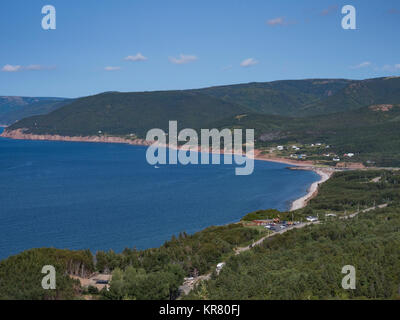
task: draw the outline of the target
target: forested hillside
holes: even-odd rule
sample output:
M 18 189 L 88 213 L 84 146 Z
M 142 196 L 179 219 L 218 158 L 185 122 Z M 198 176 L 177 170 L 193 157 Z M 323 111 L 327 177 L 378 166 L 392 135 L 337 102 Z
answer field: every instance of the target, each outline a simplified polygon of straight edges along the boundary
M 230 300 L 257 299 L 399 299 L 400 276 L 398 271 L 400 267 L 400 207 L 390 207 L 372 212 L 364 213 L 355 219 L 349 220 L 337 220 L 299 230 L 295 230 L 273 238 L 252 250 L 231 258 L 218 276 L 202 285 L 190 295 L 188 299 L 226 299 Z M 341 272 L 344 265 L 353 265 L 356 269 L 356 290 L 344 290 L 341 285 L 344 276 Z
M 60 109 L 47 115 L 25 119 L 16 124 L 12 128 L 26 128 L 30 132 L 42 134 L 81 135 L 96 134 L 100 131 L 110 134 L 124 135 L 132 133 L 142 137 L 150 128 L 160 128 L 165 129 L 167 120 L 178 120 L 183 127 L 200 128 L 206 128 L 213 122 L 236 116 L 245 113 L 252 113 L 271 116 L 284 116 L 292 118 L 346 112 L 377 104 L 400 104 L 400 77 L 391 77 L 357 81 L 351 80 L 331 79 L 293 80 L 214 87 L 196 90 L 145 92 L 130 93 L 110 92 L 78 99 Z M 304 120 L 309 125 L 310 121 Z M 265 126 L 270 124 L 266 121 Z M 265 121 L 266 117 L 260 119 Z
M 274 146 L 282 144 L 308 144 L 319 142 L 331 146 L 330 152 L 341 154 L 348 152 L 356 153 L 359 161 L 365 162 L 369 160 L 379 166 L 388 167 L 400 166 L 400 105 L 383 104 L 385 105 L 373 105 L 352 111 L 342 112 L 327 115 L 302 118 L 289 118 L 277 116 L 254 114 L 247 114 L 240 117 L 232 117 L 211 123 L 218 128 L 254 128 L 256 133 L 256 144 L 257 148 Z M 321 150 L 322 154 L 328 150 Z
M 29 97 L 24 97 L 2 96 L 0 99 L 0 124 L 6 125 L 11 124 L 21 119 L 35 115 L 39 115 L 46 114 L 72 101 L 71 99 L 57 98 L 43 98 L 39 97 L 35 98 Z
M 87 276 L 94 271 L 93 257 L 89 251 L 75 251 L 44 248 L 25 251 L 17 255 L 12 256 L 0 262 L 0 300 L 43 300 L 66 299 L 74 299 L 80 291 L 79 283 L 71 279 L 69 275 Z M 42 268 L 47 265 L 51 265 L 55 267 L 56 271 L 56 290 L 44 290 L 41 284 L 43 277 L 47 274 L 42 274 Z
M 347 299 L 400 299 L 400 293 L 400 217 L 400 172 L 378 171 L 356 171 L 338 173 L 322 187 L 317 197 L 307 207 L 296 212 L 296 219 L 305 215 L 318 215 L 322 223 L 301 229 L 295 230 L 270 238 L 261 245 L 251 250 L 230 258 L 218 277 L 214 274 L 213 279 L 199 286 L 186 298 L 193 299 Z M 344 265 L 353 265 L 356 269 L 356 290 L 344 290 L 341 285 L 343 275 L 341 271 Z M 348 219 L 339 219 L 344 216 L 379 204 L 388 204 L 387 208 L 378 209 L 360 213 L 355 217 Z M 336 217 L 325 217 L 325 213 L 335 213 Z M 264 215 L 261 210 L 257 216 Z
M 41 134 L 56 134 L 73 136 L 86 135 L 96 135 L 100 132 L 111 135 L 123 135 L 134 134 L 140 137 L 144 137 L 149 129 L 158 128 L 168 131 L 169 120 L 177 120 L 181 129 L 188 127 L 197 129 L 203 127 L 206 123 L 249 111 L 247 108 L 199 93 L 180 91 L 128 93 L 111 92 L 78 99 L 68 105 L 46 115 L 27 118 L 22 120 L 10 127 L 10 129 L 27 128 L 29 132 Z

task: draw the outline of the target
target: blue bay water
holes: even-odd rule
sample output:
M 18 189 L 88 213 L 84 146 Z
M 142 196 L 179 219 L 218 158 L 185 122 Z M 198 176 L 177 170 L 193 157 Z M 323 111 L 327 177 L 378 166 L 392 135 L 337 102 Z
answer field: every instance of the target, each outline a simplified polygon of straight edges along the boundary
M 29 248 L 48 247 L 75 249 L 107 250 L 122 251 L 125 247 L 142 249 L 159 246 L 180 232 L 193 233 L 212 225 L 220 225 L 237 221 L 248 212 L 268 208 L 287 209 L 291 201 L 304 195 L 309 187 L 319 177 L 313 172 L 287 169 L 287 165 L 256 160 L 254 173 L 249 176 L 235 176 L 233 165 L 168 165 L 157 168 L 148 164 L 145 157 L 146 147 L 112 144 L 13 140 L 0 138 L 0 260 Z

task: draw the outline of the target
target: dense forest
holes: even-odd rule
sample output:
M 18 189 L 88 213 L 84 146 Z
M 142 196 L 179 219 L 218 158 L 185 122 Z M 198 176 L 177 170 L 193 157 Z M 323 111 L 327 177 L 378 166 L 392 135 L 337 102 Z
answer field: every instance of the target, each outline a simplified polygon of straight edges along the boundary
M 75 251 L 46 248 L 39 248 L 25 251 L 17 255 L 8 258 L 0 262 L 0 300 L 12 299 L 25 300 L 39 300 L 74 299 L 81 290 L 78 282 L 70 278 L 69 275 L 87 276 L 94 271 L 94 266 L 92 254 L 88 251 Z M 47 265 L 51 265 L 55 267 L 56 273 L 56 290 L 44 290 L 41 284 L 43 277 L 42 268 Z
M 52 249 L 32 249 L 0 261 L 0 299 L 83 299 L 86 291 L 68 275 L 89 276 L 92 272 L 113 273 L 110 289 L 94 293 L 94 299 L 176 299 L 180 296 L 179 288 L 185 277 L 192 277 L 212 273 L 211 280 L 199 284 L 185 299 L 399 299 L 400 273 L 400 171 L 378 170 L 338 172 L 320 188 L 318 196 L 311 200 L 307 207 L 293 212 L 280 212 L 276 210 L 262 210 L 248 214 L 239 223 L 222 226 L 213 226 L 192 235 L 182 233 L 166 242 L 161 247 L 144 250 L 126 249 L 121 253 L 98 251 L 94 257 L 89 251 L 75 251 Z M 258 219 L 278 217 L 289 220 L 293 219 L 303 221 L 310 214 L 319 216 L 321 223 L 274 236 L 248 251 L 235 256 L 235 248 L 246 246 L 267 234 L 264 228 L 249 226 L 246 222 Z M 340 285 L 344 275 L 340 272 L 343 265 L 355 265 L 357 272 L 357 290 L 343 290 Z M 57 290 L 42 290 L 41 285 L 43 265 L 55 265 L 57 272 Z M 388 207 L 359 213 L 356 217 L 347 220 L 342 217 L 382 204 Z M 226 265 L 218 276 L 215 272 L 216 265 L 224 260 Z M 326 218 L 326 213 L 336 213 L 336 217 Z
M 308 207 L 295 211 L 295 219 L 303 220 L 306 215 L 318 214 L 322 223 L 273 237 L 251 250 L 230 258 L 218 277 L 214 275 L 213 279 L 200 285 L 186 299 L 400 299 L 400 171 L 370 171 L 353 171 L 336 173 L 334 177 L 321 186 L 318 196 L 310 201 Z M 357 271 L 357 285 L 355 290 L 342 290 L 341 281 L 344 276 L 341 271 L 344 265 L 353 265 Z M 277 217 L 290 219 L 291 214 L 278 212 L 274 210 L 260 211 L 244 216 L 244 220 Z M 362 210 L 387 203 L 387 207 L 366 212 Z M 360 211 L 353 219 L 342 219 L 345 214 L 353 214 Z M 337 218 L 324 218 L 327 213 L 335 213 Z
M 220 274 L 209 281 L 199 285 L 186 299 L 349 299 L 400 299 L 400 209 L 397 205 L 361 214 L 355 219 L 327 221 L 326 223 L 288 232 L 269 239 L 260 246 L 229 259 Z M 341 272 L 344 265 L 353 265 L 356 270 L 356 290 L 344 290 L 341 285 L 344 276 Z

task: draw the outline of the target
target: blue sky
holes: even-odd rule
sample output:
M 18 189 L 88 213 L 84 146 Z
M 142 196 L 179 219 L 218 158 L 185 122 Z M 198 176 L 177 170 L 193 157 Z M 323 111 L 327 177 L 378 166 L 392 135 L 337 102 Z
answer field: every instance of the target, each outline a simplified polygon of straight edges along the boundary
M 345 78 L 360 79 L 400 74 L 400 2 L 396 0 L 350 0 L 345 2 L 318 0 L 217 0 L 170 0 L 166 1 L 108 0 L 30 0 L 2 0 L 0 14 L 0 95 L 79 97 L 106 91 L 140 91 L 196 88 L 216 85 L 285 79 L 322 78 Z M 349 3 L 357 9 L 357 30 L 344 30 L 341 26 L 341 8 Z M 49 4 L 56 8 L 57 30 L 42 30 L 42 7 Z

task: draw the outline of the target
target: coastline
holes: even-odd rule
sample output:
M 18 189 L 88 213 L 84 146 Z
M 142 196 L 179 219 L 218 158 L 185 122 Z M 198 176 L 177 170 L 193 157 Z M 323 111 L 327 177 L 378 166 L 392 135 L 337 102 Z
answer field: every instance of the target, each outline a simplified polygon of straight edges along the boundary
M 327 181 L 332 175 L 335 169 L 329 168 L 321 168 L 314 166 L 313 161 L 300 161 L 277 157 L 266 154 L 262 154 L 261 150 L 255 149 L 254 152 L 254 160 L 264 161 L 287 164 L 295 167 L 291 169 L 315 171 L 321 178 L 320 180 L 313 183 L 307 190 L 307 194 L 298 199 L 294 200 L 291 205 L 290 210 L 291 211 L 297 210 L 305 207 L 310 200 L 317 195 L 319 185 Z M 107 136 L 72 136 L 50 135 L 43 135 L 24 133 L 24 129 L 18 129 L 10 131 L 4 130 L 0 135 L 2 137 L 18 140 L 28 140 L 51 141 L 78 142 L 105 143 L 116 143 L 140 146 L 150 146 L 155 142 L 142 139 L 127 139 L 119 137 Z M 198 149 L 199 152 L 210 152 L 210 151 Z M 181 147 L 172 147 L 174 148 L 181 149 Z M 224 153 L 222 149 L 220 153 Z M 169 147 L 167 144 L 165 147 Z
M 290 211 L 294 211 L 303 208 L 307 206 L 308 202 L 312 199 L 317 196 L 319 187 L 322 183 L 326 182 L 332 176 L 334 172 L 334 170 L 330 169 L 314 168 L 316 167 L 312 168 L 307 169 L 312 170 L 320 176 L 320 180 L 319 180 L 315 182 L 308 188 L 307 193 L 306 195 L 293 201 L 290 208 Z M 308 170 L 306 169 L 304 168 L 304 170 Z
M 18 140 L 28 140 L 51 141 L 78 142 L 105 143 L 117 143 L 133 145 L 146 146 L 152 145 L 155 142 L 137 138 L 133 139 L 129 139 L 112 136 L 67 136 L 44 134 L 46 135 L 24 133 L 24 129 L 11 130 L 13 131 L 4 130 L 0 135 L 0 137 L 8 138 Z M 262 154 L 261 150 L 255 149 L 254 152 L 254 159 L 257 160 L 281 163 L 307 168 L 313 166 L 312 161 L 301 161 L 282 158 Z M 203 150 L 199 148 L 198 152 L 210 152 L 212 151 Z M 171 147 L 169 148 L 183 149 L 180 146 L 176 147 Z M 224 153 L 222 149 L 220 153 Z M 165 147 L 169 147 L 167 144 Z

